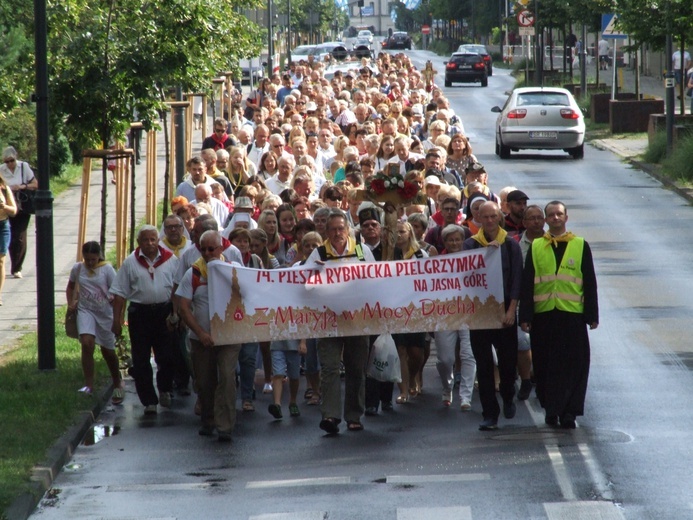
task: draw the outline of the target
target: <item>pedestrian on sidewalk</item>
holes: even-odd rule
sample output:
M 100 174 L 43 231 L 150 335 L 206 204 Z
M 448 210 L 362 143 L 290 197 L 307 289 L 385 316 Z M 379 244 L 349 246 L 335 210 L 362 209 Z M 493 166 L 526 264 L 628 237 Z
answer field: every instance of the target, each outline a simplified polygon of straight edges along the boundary
M 113 382 L 114 389 L 112 399 L 114 404 L 122 404 L 124 397 L 124 389 L 117 356 L 115 351 L 116 339 L 111 329 L 113 321 L 112 297 L 109 291 L 117 273 L 112 265 L 104 260 L 99 243 L 95 241 L 88 241 L 82 247 L 83 262 L 76 262 L 71 269 L 66 290 L 66 294 L 69 310 L 77 310 L 77 326 L 81 348 L 81 363 L 86 384 L 78 391 L 89 395 L 93 392 L 95 375 L 94 356 L 95 346 L 99 345 Z
M 5 279 L 5 258 L 8 251 L 11 238 L 10 221 L 10 217 L 13 217 L 17 212 L 17 206 L 12 191 L 7 185 L 4 178 L 0 174 L 0 306 L 3 306 L 2 295 L 2 290 Z
M 15 200 L 18 204 L 18 210 L 15 215 L 10 218 L 11 237 L 9 247 L 9 251 L 11 263 L 11 273 L 16 278 L 22 278 L 22 269 L 27 249 L 27 231 L 32 214 L 27 209 L 26 204 L 23 208 L 21 202 L 29 193 L 38 189 L 38 182 L 31 168 L 27 162 L 19 161 L 17 152 L 14 147 L 10 146 L 3 150 L 3 163 L 0 167 L 0 174 L 4 179 L 7 186 L 12 190 Z

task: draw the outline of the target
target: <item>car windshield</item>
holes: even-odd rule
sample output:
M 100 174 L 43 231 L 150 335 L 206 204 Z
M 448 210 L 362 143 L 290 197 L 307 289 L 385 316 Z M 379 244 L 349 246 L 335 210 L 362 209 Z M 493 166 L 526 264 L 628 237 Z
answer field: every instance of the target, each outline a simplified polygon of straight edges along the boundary
M 568 106 L 570 105 L 568 96 L 564 93 L 550 92 L 528 92 L 517 95 L 517 106 L 539 105 L 540 106 Z
M 472 52 L 481 54 L 485 54 L 486 52 L 485 48 L 483 46 L 477 45 L 465 45 L 461 47 L 465 50 Z

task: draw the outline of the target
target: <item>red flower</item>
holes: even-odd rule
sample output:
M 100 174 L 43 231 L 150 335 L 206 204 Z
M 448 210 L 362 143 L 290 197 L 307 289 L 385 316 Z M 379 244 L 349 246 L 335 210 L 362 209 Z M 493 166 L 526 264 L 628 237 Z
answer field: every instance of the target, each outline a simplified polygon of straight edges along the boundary
M 403 199 L 408 200 L 414 198 L 418 194 L 419 190 L 419 186 L 415 183 L 404 181 L 404 187 L 397 190 L 398 193 Z
M 370 188 L 376 195 L 380 195 L 386 192 L 386 188 L 383 179 L 372 179 L 370 184 Z

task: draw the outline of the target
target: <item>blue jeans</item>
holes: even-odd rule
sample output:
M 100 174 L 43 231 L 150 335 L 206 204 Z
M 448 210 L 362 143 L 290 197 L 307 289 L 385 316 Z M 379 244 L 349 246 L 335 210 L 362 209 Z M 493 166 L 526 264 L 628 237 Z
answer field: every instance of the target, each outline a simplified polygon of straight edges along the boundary
M 241 348 L 238 359 L 240 370 L 240 378 L 241 400 L 252 400 L 254 397 L 254 383 L 256 367 L 256 358 L 259 347 L 259 343 L 244 343 Z

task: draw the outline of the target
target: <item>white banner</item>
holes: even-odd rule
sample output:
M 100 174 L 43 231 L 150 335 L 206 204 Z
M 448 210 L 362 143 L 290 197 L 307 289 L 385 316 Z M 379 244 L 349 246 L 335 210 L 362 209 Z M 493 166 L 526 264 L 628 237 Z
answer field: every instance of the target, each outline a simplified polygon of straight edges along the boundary
M 208 264 L 211 331 L 216 344 L 225 344 L 334 336 L 375 335 L 386 332 L 401 333 L 459 329 L 465 327 L 472 329 L 500 328 L 504 311 L 501 254 L 497 248 L 487 247 L 465 252 L 422 259 L 371 263 L 359 262 L 352 263 L 328 262 L 323 266 L 305 267 L 277 270 L 256 270 L 216 261 Z

